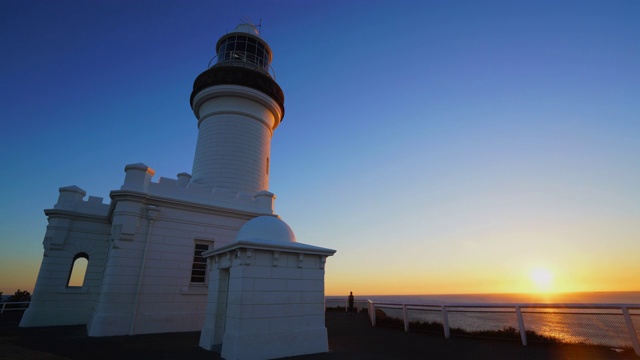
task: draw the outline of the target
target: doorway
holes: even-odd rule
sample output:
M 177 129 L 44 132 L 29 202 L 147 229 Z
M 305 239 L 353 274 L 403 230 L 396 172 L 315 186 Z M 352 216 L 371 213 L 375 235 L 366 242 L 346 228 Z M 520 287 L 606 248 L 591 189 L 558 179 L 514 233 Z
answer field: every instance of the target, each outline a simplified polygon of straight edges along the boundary
M 230 274 L 230 268 L 219 269 L 219 280 L 217 292 L 217 303 L 214 328 L 214 339 L 213 337 L 214 344 L 222 344 L 224 337 L 227 313 L 228 294 Z

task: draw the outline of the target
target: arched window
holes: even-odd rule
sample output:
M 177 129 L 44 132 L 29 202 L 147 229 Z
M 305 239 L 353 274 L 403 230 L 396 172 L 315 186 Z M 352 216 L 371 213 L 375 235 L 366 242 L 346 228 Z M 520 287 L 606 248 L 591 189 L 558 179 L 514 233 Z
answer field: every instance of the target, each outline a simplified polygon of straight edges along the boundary
M 87 268 L 89 259 L 89 255 L 83 252 L 75 255 L 70 271 L 68 280 L 67 287 L 82 287 L 84 283 Z

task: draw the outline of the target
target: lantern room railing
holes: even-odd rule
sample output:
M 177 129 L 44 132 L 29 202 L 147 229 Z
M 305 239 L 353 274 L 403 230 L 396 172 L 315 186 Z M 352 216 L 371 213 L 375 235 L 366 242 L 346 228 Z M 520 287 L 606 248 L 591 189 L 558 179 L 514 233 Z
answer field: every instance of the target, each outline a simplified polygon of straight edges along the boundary
M 268 71 L 263 68 L 263 67 L 248 60 L 225 60 L 217 61 L 218 56 L 216 55 L 208 62 L 207 69 L 217 66 L 235 66 L 247 68 L 260 72 L 271 77 L 275 82 L 276 78 L 275 70 L 270 64 L 268 67 Z

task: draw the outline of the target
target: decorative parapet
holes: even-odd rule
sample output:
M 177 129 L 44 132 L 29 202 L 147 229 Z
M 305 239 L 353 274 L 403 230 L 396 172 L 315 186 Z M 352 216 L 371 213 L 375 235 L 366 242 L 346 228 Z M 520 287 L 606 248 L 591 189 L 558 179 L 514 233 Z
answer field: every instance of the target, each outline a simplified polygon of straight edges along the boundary
M 43 244 L 46 249 L 58 250 L 63 248 L 75 221 L 78 219 L 84 219 L 91 218 L 93 222 L 97 218 L 103 220 L 107 218 L 110 206 L 103 203 L 103 198 L 99 197 L 89 196 L 86 202 L 83 198 L 87 193 L 76 185 L 59 188 L 59 196 L 57 202 L 52 209 L 46 209 L 45 212 L 49 219 L 49 223 L 45 235 Z
M 191 180 L 192 176 L 189 174 L 184 172 L 182 173 L 177 174 L 178 179 L 176 184 L 178 188 L 186 188 Z
M 121 190 L 130 190 L 144 192 L 148 192 L 148 187 L 155 172 L 155 171 L 146 165 L 142 163 L 137 163 L 135 164 L 130 164 L 125 166 L 126 175 L 124 183 L 121 187 Z
M 270 213 L 274 213 L 274 206 L 275 194 L 272 193 L 268 191 L 259 191 L 253 198 L 253 199 L 257 204 L 260 207 L 266 209 L 270 209 Z
M 229 191 L 221 188 L 212 188 L 193 183 L 191 183 L 191 175 L 187 173 L 179 173 L 176 179 L 160 177 L 158 182 L 151 181 L 155 171 L 142 163 L 126 165 L 125 169 L 126 175 L 124 183 L 120 189 L 144 193 L 156 197 L 230 209 L 262 214 L 273 214 L 275 195 L 268 191 L 264 190 L 254 194 Z
M 82 200 L 87 193 L 82 189 L 74 185 L 59 188 L 59 195 L 58 200 L 53 209 L 56 210 L 64 210 L 101 216 L 106 216 L 109 209 L 109 204 L 103 204 L 103 198 L 99 197 L 89 196 L 87 200 Z M 50 212 L 50 210 L 45 210 L 45 212 Z

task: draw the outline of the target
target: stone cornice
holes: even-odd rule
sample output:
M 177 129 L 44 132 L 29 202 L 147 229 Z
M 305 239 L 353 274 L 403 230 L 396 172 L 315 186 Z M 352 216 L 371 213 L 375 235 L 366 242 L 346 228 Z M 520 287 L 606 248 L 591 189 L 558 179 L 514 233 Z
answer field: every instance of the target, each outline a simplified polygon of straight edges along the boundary
M 249 239 L 245 240 L 235 241 L 225 246 L 205 252 L 202 256 L 208 257 L 230 252 L 240 249 L 264 250 L 269 251 L 277 251 L 301 254 L 308 254 L 326 256 L 331 256 L 335 254 L 336 250 L 295 242 L 289 242 L 271 241 L 260 239 Z
M 166 198 L 145 193 L 125 190 L 113 190 L 109 195 L 112 200 L 109 214 L 112 215 L 117 202 L 122 201 L 131 201 L 142 202 L 146 204 L 152 204 L 161 207 L 170 207 L 176 209 L 180 209 L 188 211 L 196 211 L 202 213 L 207 213 L 215 215 L 231 216 L 242 219 L 250 219 L 257 216 L 264 216 L 268 214 L 240 210 L 210 205 L 196 203 L 183 200 Z
M 45 209 L 44 212 L 47 217 L 51 217 L 73 219 L 83 219 L 93 221 L 98 221 L 108 223 L 110 215 L 101 215 L 88 213 L 80 211 L 71 210 L 49 209 Z

